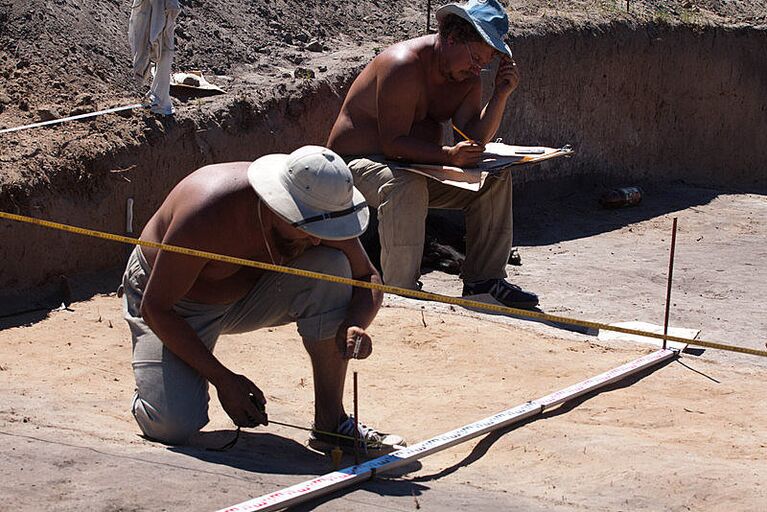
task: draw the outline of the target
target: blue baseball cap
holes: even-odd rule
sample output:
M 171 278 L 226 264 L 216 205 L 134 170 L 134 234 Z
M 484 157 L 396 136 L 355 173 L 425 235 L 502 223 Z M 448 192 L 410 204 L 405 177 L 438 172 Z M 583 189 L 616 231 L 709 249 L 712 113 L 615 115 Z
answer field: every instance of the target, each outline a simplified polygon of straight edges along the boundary
M 503 39 L 509 28 L 508 17 L 504 7 L 496 0 L 471 0 L 465 4 L 448 4 L 438 9 L 435 14 L 438 21 L 451 14 L 461 17 L 472 24 L 478 33 L 485 41 L 489 45 L 498 51 L 510 57 L 513 53 Z

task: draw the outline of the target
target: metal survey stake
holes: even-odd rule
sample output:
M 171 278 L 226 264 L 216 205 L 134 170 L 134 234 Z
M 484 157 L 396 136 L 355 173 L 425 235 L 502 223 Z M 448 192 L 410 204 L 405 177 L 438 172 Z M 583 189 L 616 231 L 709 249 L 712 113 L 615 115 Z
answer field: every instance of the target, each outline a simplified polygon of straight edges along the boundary
M 353 396 L 354 418 L 354 455 L 355 465 L 359 465 L 360 461 L 359 449 L 360 447 L 360 442 L 358 402 L 358 375 L 357 371 L 353 371 Z M 366 452 L 367 448 L 365 448 Z
M 662 348 L 666 350 L 668 338 L 668 328 L 670 308 L 671 294 L 675 248 L 677 229 L 677 219 L 675 216 L 673 219 L 671 244 L 669 262 L 669 266 L 667 282 L 667 289 L 665 309 L 665 314 L 663 338 L 663 343 Z

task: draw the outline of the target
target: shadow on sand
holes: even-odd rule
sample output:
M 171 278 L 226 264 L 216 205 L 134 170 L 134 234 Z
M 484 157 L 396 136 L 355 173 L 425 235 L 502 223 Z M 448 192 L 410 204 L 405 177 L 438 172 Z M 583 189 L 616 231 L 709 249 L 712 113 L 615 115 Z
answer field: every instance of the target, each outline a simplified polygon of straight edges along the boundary
M 531 190 L 531 195 L 519 197 L 514 207 L 515 246 L 543 246 L 588 237 L 617 230 L 629 225 L 693 207 L 707 204 L 726 191 L 695 186 L 679 182 L 639 184 L 643 192 L 641 203 L 635 206 L 613 209 L 603 208 L 599 203 L 599 198 L 606 189 L 598 185 L 584 186 L 553 194 Z
M 223 465 L 249 472 L 264 474 L 297 475 L 295 485 L 307 479 L 334 471 L 330 457 L 315 451 L 294 440 L 268 433 L 241 431 L 238 440 L 231 448 L 222 451 L 217 448 L 225 445 L 235 438 L 236 430 L 219 430 L 199 434 L 194 446 L 169 446 L 167 450 L 187 455 L 212 464 Z M 356 487 L 382 495 L 391 496 L 401 496 L 420 495 L 427 487 L 403 480 L 373 480 Z M 290 510 L 310 510 L 319 504 L 334 499 L 347 491 L 340 491 L 333 494 L 313 500 L 310 505 L 298 505 Z M 422 466 L 420 462 L 416 461 L 387 474 L 393 479 L 408 473 L 420 470 Z M 353 455 L 344 454 L 341 463 L 341 469 L 354 465 Z
M 727 191 L 691 185 L 681 182 L 638 183 L 643 191 L 642 201 L 637 206 L 615 209 L 606 209 L 600 206 L 599 198 L 608 188 L 602 185 L 591 183 L 574 183 L 570 186 L 533 183 L 527 184 L 522 192 L 514 194 L 514 246 L 543 246 L 588 237 L 620 229 L 628 225 L 708 203 Z M 433 270 L 439 270 L 451 274 L 459 274 L 465 252 L 465 228 L 463 214 L 460 210 L 441 210 L 431 209 L 427 218 L 425 246 L 421 272 L 425 274 Z M 375 211 L 371 211 L 370 225 L 361 239 L 374 265 L 380 270 L 380 243 Z

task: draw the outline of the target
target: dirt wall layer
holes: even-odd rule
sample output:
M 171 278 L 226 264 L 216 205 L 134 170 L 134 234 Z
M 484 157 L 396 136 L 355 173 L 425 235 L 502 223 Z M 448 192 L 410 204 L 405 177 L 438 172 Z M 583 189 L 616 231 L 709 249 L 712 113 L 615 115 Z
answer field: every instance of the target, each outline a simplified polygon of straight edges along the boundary
M 615 24 L 597 28 L 583 28 L 540 36 L 530 35 L 515 38 L 515 58 L 525 75 L 507 110 L 500 133 L 506 139 L 518 144 L 572 145 L 579 154 L 569 161 L 546 164 L 542 173 L 524 173 L 518 183 L 527 180 L 554 180 L 566 177 L 592 178 L 608 183 L 665 179 L 758 192 L 767 189 L 767 30 L 748 28 L 696 28 L 653 24 L 637 27 Z
M 570 160 L 547 163 L 517 174 L 516 193 L 523 193 L 533 182 L 555 183 L 574 178 L 608 183 L 641 180 L 677 179 L 699 184 L 757 191 L 767 189 L 767 73 L 767 31 L 750 28 L 709 28 L 680 26 L 611 24 L 603 26 L 520 34 L 514 38 L 515 57 L 523 73 L 522 83 L 510 101 L 499 135 L 508 143 L 553 145 L 572 144 L 578 155 Z M 185 104 L 174 118 L 157 118 L 143 113 L 146 132 L 141 144 L 120 145 L 82 159 L 89 172 L 77 182 L 35 187 L 24 197 L 0 197 L 0 209 L 119 234 L 125 233 L 127 198 L 134 199 L 134 233 L 138 233 L 168 192 L 185 175 L 203 165 L 218 161 L 251 160 L 269 152 L 287 152 L 304 143 L 323 144 L 347 88 L 361 66 L 359 56 L 345 70 L 326 78 L 275 88 L 269 96 L 253 90 L 221 101 L 216 111 L 193 115 L 194 103 Z M 117 244 L 10 222 L 1 222 L 0 310 L 14 309 L 19 291 L 49 283 L 59 276 L 119 266 L 129 248 Z
M 129 146 L 88 159 L 89 177 L 86 183 L 66 183 L 63 190 L 40 186 L 29 196 L 7 198 L 2 210 L 91 229 L 137 237 L 145 224 L 174 185 L 195 169 L 214 162 L 252 160 L 263 154 L 292 151 L 298 144 L 323 144 L 339 109 L 348 83 L 357 72 L 353 69 L 327 80 L 290 88 L 279 87 L 277 95 L 264 101 L 265 93 L 255 93 L 229 102 L 224 109 L 207 116 L 178 114 L 174 117 L 161 118 L 142 112 L 151 135 L 148 142 L 139 146 Z M 59 294 L 60 276 L 120 266 L 131 248 L 126 245 L 20 223 L 1 221 L 0 226 L 0 262 L 0 313 L 33 307 L 25 302 L 28 288 L 44 287 Z M 133 199 L 133 233 L 126 232 L 128 199 Z M 40 300 L 50 305 L 51 299 L 44 295 Z

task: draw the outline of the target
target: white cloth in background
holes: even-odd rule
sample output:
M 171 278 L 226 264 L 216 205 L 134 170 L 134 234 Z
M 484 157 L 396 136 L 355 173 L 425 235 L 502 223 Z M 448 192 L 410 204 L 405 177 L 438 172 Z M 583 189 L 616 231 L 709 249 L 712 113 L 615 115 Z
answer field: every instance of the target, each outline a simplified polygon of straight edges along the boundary
M 174 41 L 175 21 L 180 11 L 179 0 L 133 0 L 128 32 L 130 46 L 132 54 L 134 76 L 140 80 L 148 80 L 151 75 L 152 63 L 154 63 L 154 74 L 148 95 L 152 104 L 151 111 L 170 116 L 174 111 L 169 92 L 171 67 L 174 53 Z

